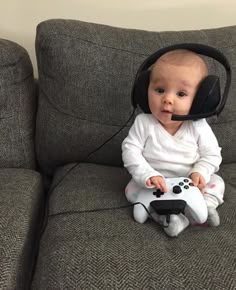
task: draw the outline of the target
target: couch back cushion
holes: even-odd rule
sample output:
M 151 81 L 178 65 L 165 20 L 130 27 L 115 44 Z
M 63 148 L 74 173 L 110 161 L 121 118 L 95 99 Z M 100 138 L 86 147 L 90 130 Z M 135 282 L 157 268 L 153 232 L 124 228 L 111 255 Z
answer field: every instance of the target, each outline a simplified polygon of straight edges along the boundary
M 231 162 L 236 160 L 236 151 L 234 147 L 236 123 L 235 110 L 236 98 L 234 94 L 236 84 L 235 80 L 236 60 L 236 26 L 223 28 L 194 31 L 154 32 L 120 28 L 72 20 L 53 19 L 40 23 L 37 28 L 36 48 L 39 76 L 40 94 L 36 128 L 37 152 L 40 165 L 45 172 L 50 174 L 56 167 L 72 161 L 86 161 L 110 165 L 121 166 L 121 142 L 127 134 L 130 124 L 125 125 L 133 110 L 130 95 L 134 79 L 138 68 L 145 58 L 155 51 L 165 46 L 180 43 L 192 42 L 206 44 L 217 48 L 224 53 L 231 63 L 233 71 L 233 77 L 231 91 L 225 109 L 219 118 L 214 117 L 209 120 L 216 134 L 223 149 L 224 162 Z M 206 57 L 211 73 L 219 75 L 224 88 L 225 72 L 221 65 Z M 88 158 L 86 157 L 124 126 L 123 130 Z
M 0 39 L 0 133 L 0 168 L 8 167 L 35 168 L 35 162 L 34 137 L 36 100 L 35 91 L 35 85 L 32 66 L 29 56 L 25 49 L 16 43 L 6 40 Z

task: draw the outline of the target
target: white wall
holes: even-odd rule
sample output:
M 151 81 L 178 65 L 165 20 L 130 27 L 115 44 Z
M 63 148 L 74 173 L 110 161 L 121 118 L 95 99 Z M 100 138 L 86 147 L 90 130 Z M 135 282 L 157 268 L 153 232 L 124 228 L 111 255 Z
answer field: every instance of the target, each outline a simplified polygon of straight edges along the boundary
M 236 0 L 37 0 L 1 0 L 0 9 L 0 38 L 6 38 L 17 42 L 27 49 L 35 68 L 36 66 L 34 47 L 36 25 L 43 20 L 51 18 L 66 18 L 77 19 L 85 21 L 106 24 L 114 26 L 132 28 L 160 31 L 167 30 L 184 30 L 219 27 L 225 26 L 236 25 Z

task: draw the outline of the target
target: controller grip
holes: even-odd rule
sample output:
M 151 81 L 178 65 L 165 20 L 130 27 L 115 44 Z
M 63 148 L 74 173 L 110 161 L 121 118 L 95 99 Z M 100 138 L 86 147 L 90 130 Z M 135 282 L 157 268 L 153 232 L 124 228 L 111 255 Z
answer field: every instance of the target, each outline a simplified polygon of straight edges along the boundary
M 133 213 L 134 219 L 138 222 L 142 224 L 143 223 L 147 220 L 148 216 L 148 214 L 145 209 L 143 205 L 141 204 L 136 204 L 135 206 L 134 204 Z
M 201 209 L 201 210 L 198 209 L 197 211 L 192 208 L 191 207 L 191 212 L 192 216 L 197 223 L 202 224 L 206 222 L 208 215 L 208 211 L 206 205 L 204 204 Z

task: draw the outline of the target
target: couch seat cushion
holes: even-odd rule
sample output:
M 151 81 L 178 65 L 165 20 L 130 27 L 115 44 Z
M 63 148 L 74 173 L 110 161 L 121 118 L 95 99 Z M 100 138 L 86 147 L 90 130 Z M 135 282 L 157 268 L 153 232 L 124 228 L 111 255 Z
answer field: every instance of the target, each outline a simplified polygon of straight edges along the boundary
M 222 166 L 222 173 L 226 172 L 227 182 L 226 203 L 219 208 L 222 224 L 217 228 L 212 228 L 193 226 L 185 230 L 178 238 L 174 239 L 167 237 L 159 225 L 150 220 L 143 224 L 135 222 L 132 215 L 132 207 L 109 210 L 100 210 L 104 208 L 109 208 L 127 205 L 124 195 L 124 188 L 130 177 L 122 168 L 90 164 L 80 164 L 65 177 L 52 193 L 50 200 L 50 204 L 48 225 L 41 240 L 40 253 L 36 269 L 32 289 L 174 289 L 236 289 L 235 262 L 236 245 L 235 241 L 236 225 L 236 183 L 232 182 L 233 176 L 229 177 L 229 172 L 235 172 L 236 164 Z M 56 173 L 54 184 L 56 184 L 65 173 L 71 165 L 68 165 Z

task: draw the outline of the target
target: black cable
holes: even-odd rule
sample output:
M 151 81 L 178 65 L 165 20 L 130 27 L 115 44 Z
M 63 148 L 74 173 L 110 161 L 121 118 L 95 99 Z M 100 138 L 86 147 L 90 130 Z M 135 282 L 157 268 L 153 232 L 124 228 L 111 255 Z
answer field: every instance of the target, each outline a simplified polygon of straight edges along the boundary
M 50 198 L 52 193 L 66 177 L 67 175 L 79 165 L 82 163 L 86 162 L 92 154 L 93 154 L 99 150 L 106 144 L 122 131 L 128 124 L 132 119 L 134 116 L 136 109 L 135 107 L 128 119 L 122 127 L 104 142 L 99 146 L 89 153 L 84 159 L 80 161 L 75 163 L 55 184 L 49 190 L 46 197 L 45 208 L 44 218 L 43 223 L 41 228 L 41 232 L 40 239 L 45 231 L 47 225 L 49 214 L 49 204 Z
M 45 203 L 43 218 L 42 224 L 40 228 L 40 233 L 39 238 L 37 242 L 36 248 L 37 248 L 35 257 L 31 283 L 34 276 L 35 270 L 35 266 L 38 259 L 39 249 L 40 245 L 40 241 L 45 231 L 46 227 L 48 223 L 49 217 L 53 217 L 61 215 L 70 214 L 77 214 L 93 212 L 97 212 L 109 210 L 114 210 L 132 207 L 137 204 L 141 204 L 144 208 L 148 214 L 148 215 L 151 219 L 155 221 L 145 205 L 139 202 L 132 204 L 122 206 L 118 207 L 105 208 L 88 210 L 80 211 L 68 211 L 60 213 L 49 215 L 49 203 L 52 192 L 56 189 L 71 171 L 75 169 L 78 165 L 87 161 L 90 156 L 99 150 L 106 144 L 122 131 L 132 119 L 134 116 L 136 109 L 134 107 L 133 111 L 128 119 L 122 127 L 109 138 L 98 147 L 92 151 L 82 160 L 76 163 L 51 187 L 47 193 Z M 165 227 L 164 224 L 163 227 Z
M 99 150 L 111 140 L 123 130 L 131 120 L 133 118 L 136 109 L 134 108 L 132 113 L 131 114 L 129 118 L 123 126 L 115 133 L 103 143 L 98 147 L 89 153 L 84 159 L 80 161 L 75 163 L 75 165 L 71 167 L 55 185 L 51 188 L 50 187 L 49 193 L 50 193 L 55 190 L 55 189 L 70 172 L 80 164 L 86 162 L 90 156 Z
M 114 210 L 126 208 L 133 207 L 134 205 L 138 205 L 138 204 L 143 206 L 145 210 L 148 214 L 150 218 L 154 220 L 146 206 L 142 203 L 141 202 L 137 202 L 135 203 L 134 203 L 117 207 L 111 207 L 98 209 L 84 210 L 74 210 L 63 212 L 61 212 L 49 215 L 49 217 L 53 217 L 68 214 L 76 214 L 91 213 L 105 211 L 110 210 Z
M 150 219 L 156 222 L 156 221 L 153 217 L 150 212 L 144 204 L 140 202 L 136 202 L 128 205 L 125 205 L 117 207 L 113 207 L 97 209 L 85 210 L 75 210 L 60 212 L 53 214 L 49 215 L 48 218 L 60 216 L 65 215 L 81 214 L 86 213 L 90 213 L 106 211 L 111 210 L 117 210 L 132 207 L 136 205 L 142 205 L 147 213 Z M 166 229 L 169 225 L 170 221 L 170 214 L 168 214 L 167 216 L 166 214 L 166 219 L 165 223 L 159 225 Z
M 163 228 L 168 228 L 169 227 L 170 219 L 170 214 L 167 214 L 166 217 L 166 222 L 167 223 L 163 224 Z
M 106 144 L 123 130 L 133 118 L 136 110 L 136 108 L 134 108 L 130 116 L 123 126 L 109 138 L 98 147 L 96 148 L 85 157 L 82 161 L 74 163 L 76 164 L 70 168 L 59 180 L 55 185 L 50 188 L 46 195 L 45 200 L 44 212 L 43 214 L 42 223 L 40 227 L 39 228 L 40 232 L 38 240 L 37 239 L 35 248 L 36 254 L 33 263 L 33 267 L 30 284 L 32 283 L 35 271 L 36 265 L 38 258 L 40 243 L 42 237 L 45 231 L 46 227 L 48 223 L 49 215 L 49 204 L 50 198 L 52 193 L 55 189 L 64 179 L 68 174 L 80 164 L 86 162 L 90 156 L 99 150 Z M 67 211 L 69 212 L 64 212 L 71 215 L 73 211 Z M 94 211 L 98 211 L 102 210 L 102 209 L 98 210 L 94 210 Z M 103 210 L 108 210 L 109 209 L 105 209 Z M 116 208 L 112 208 L 110 209 L 114 209 Z M 56 214 L 59 215 L 60 213 Z M 73 212 L 76 213 L 76 211 Z M 133 205 L 128 205 L 131 206 Z

